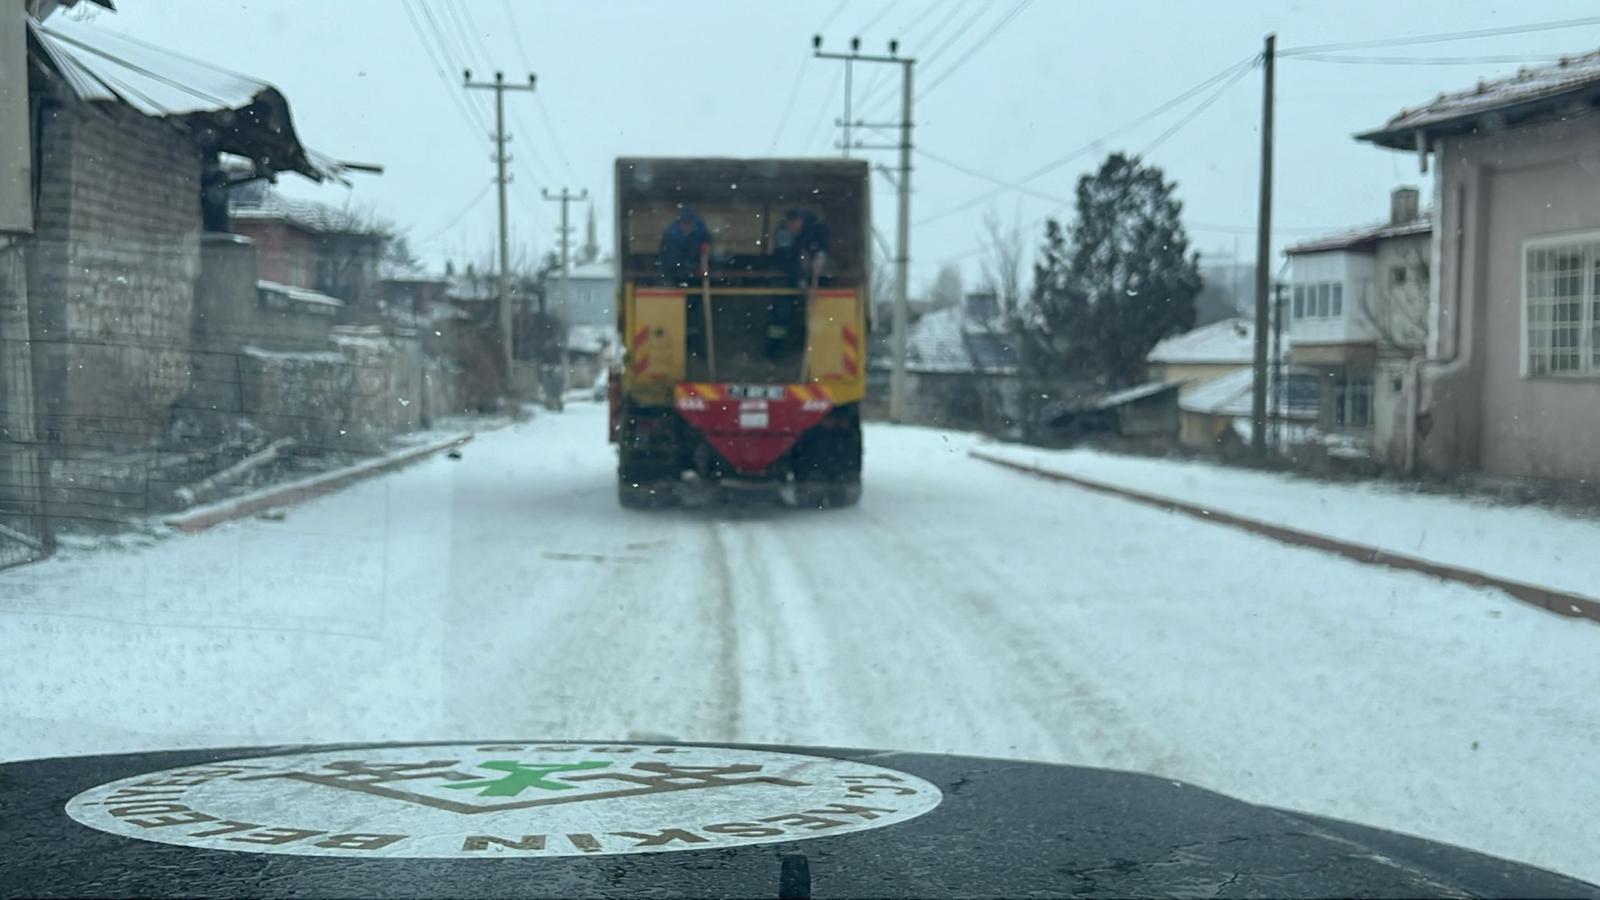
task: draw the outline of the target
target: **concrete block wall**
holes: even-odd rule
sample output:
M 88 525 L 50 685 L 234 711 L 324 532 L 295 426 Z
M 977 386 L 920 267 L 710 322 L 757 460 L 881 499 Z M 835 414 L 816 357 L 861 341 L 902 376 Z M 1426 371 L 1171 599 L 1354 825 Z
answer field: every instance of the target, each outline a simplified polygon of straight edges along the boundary
M 79 449 L 122 450 L 144 445 L 165 427 L 169 407 L 189 386 L 193 293 L 200 266 L 200 155 L 190 136 L 171 124 L 114 105 L 47 105 L 41 116 L 39 165 L 41 181 L 28 290 L 44 327 L 32 338 L 45 344 L 40 395 L 46 399 L 46 436 L 61 458 Z

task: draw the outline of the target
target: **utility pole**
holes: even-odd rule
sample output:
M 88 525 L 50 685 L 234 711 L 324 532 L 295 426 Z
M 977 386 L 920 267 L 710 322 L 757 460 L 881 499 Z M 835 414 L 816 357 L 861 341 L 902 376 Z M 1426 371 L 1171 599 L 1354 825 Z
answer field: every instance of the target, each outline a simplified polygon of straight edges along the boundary
M 843 127 L 842 155 L 845 159 L 850 157 L 851 137 L 853 60 L 847 57 L 844 61 L 845 66 L 844 75 L 844 111 L 843 118 L 837 123 Z M 860 40 L 858 36 L 851 39 L 852 54 L 859 50 Z
M 569 311 L 569 286 L 571 229 L 569 225 L 569 206 L 572 201 L 582 201 L 588 198 L 587 188 L 574 195 L 564 186 L 559 194 L 552 194 L 547 188 L 542 192 L 545 200 L 560 203 L 560 261 L 561 271 L 559 320 L 565 328 Z M 562 384 L 564 388 L 569 371 L 569 363 L 565 338 L 560 343 L 562 350 Z
M 902 97 L 900 122 L 881 125 L 849 121 L 848 114 L 844 123 L 846 155 L 851 147 L 862 149 L 899 149 L 899 173 L 895 180 L 898 193 L 897 245 L 895 258 L 896 272 L 896 293 L 893 317 L 893 354 L 890 385 L 890 419 L 899 423 L 905 419 L 907 334 L 909 327 L 908 295 L 910 224 L 913 80 L 914 59 L 898 57 L 898 40 L 889 41 L 889 56 L 864 55 L 859 52 L 859 38 L 852 39 L 850 54 L 827 53 L 822 51 L 822 36 L 813 36 L 814 57 L 845 61 L 847 69 L 857 61 L 900 65 L 902 73 Z M 853 125 L 872 127 L 898 127 L 900 139 L 896 145 L 869 145 L 849 142 L 849 128 Z
M 1269 419 L 1271 423 L 1272 447 L 1281 453 L 1284 444 L 1283 423 L 1286 401 L 1286 385 L 1283 368 L 1282 333 L 1287 285 L 1278 281 L 1274 286 L 1274 294 L 1272 314 L 1271 376 L 1270 381 L 1271 403 Z
M 1252 451 L 1258 460 L 1266 458 L 1266 405 L 1268 349 L 1271 231 L 1275 35 L 1269 33 L 1265 38 L 1262 60 L 1264 73 L 1261 142 L 1260 189 L 1257 234 L 1257 253 L 1255 279 L 1255 313 L 1253 389 L 1251 413 L 1252 419 Z
M 536 76 L 529 72 L 527 85 L 506 83 L 502 72 L 496 71 L 492 82 L 472 82 L 471 69 L 463 70 L 464 88 L 495 91 L 496 132 L 493 138 L 496 145 L 495 161 L 497 166 L 498 204 L 498 247 L 499 265 L 497 289 L 503 361 L 506 380 L 506 391 L 508 395 L 514 394 L 513 313 L 510 300 L 507 188 L 509 181 L 507 165 L 510 160 L 506 147 L 510 139 L 505 130 L 504 117 L 504 95 L 507 90 L 532 92 L 536 85 Z

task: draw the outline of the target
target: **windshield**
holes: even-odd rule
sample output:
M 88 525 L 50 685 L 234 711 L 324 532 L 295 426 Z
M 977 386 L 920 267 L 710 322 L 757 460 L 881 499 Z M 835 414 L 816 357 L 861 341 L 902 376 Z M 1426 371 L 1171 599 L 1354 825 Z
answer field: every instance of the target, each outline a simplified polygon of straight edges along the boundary
M 911 750 L 1042 761 L 1153 774 L 1259 803 L 1391 829 L 1600 881 L 1600 784 L 1585 761 L 1600 739 L 1600 171 L 1600 24 L 1580 3 L 1213 5 L 876 0 L 845 4 L 573 4 L 454 0 L 277 3 L 26 0 L 0 11 L 0 722 L 0 761 L 100 753 L 369 741 L 690 742 Z M 470 783 L 560 793 L 585 775 L 510 752 Z

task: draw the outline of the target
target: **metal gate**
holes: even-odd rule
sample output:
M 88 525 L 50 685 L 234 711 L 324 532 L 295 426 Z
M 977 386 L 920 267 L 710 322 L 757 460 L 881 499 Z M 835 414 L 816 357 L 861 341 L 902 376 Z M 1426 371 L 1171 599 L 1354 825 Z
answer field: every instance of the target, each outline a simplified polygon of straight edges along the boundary
M 38 476 L 37 450 L 0 447 L 0 522 L 0 569 L 35 561 L 50 555 L 53 549 L 53 536 L 43 503 L 44 486 Z

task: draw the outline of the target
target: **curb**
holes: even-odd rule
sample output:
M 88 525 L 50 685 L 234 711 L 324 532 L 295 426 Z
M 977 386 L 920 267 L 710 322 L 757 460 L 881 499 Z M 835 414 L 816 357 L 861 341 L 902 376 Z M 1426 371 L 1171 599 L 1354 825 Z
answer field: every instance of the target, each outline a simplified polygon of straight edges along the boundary
M 993 465 L 1082 488 L 1259 535 L 1288 545 L 1318 550 L 1362 563 L 1414 572 L 1473 587 L 1496 588 L 1523 602 L 1563 616 L 1600 622 L 1600 600 L 1576 594 L 1503 578 L 1478 571 L 1396 553 L 1373 546 L 1346 541 L 1206 508 L 1199 505 L 1090 480 L 1013 461 L 972 449 L 968 451 L 970 456 Z
M 164 524 L 186 533 L 194 533 L 268 509 L 297 503 L 338 490 L 355 482 L 404 467 L 441 451 L 462 445 L 472 440 L 475 434 L 469 432 L 402 451 L 393 455 L 291 482 L 266 488 L 260 491 L 165 518 Z

